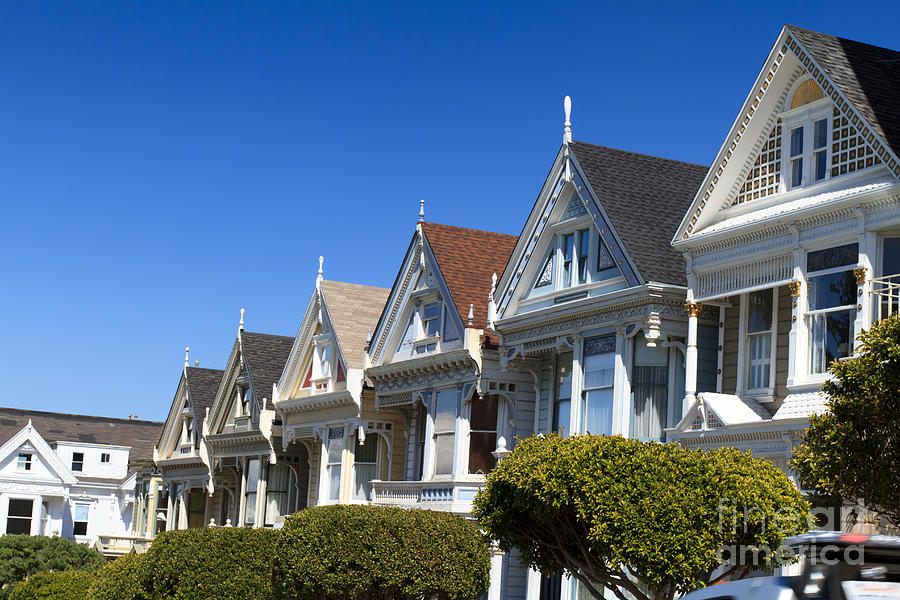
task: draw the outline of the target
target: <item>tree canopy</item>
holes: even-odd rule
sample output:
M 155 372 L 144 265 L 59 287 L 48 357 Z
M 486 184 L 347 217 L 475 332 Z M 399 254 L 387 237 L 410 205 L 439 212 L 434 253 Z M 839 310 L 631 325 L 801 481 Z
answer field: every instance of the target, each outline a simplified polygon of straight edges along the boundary
M 836 495 L 850 502 L 864 504 L 900 528 L 900 394 L 900 316 L 894 315 L 860 334 L 861 346 L 855 357 L 835 362 L 830 365 L 832 377 L 823 386 L 822 391 L 826 394 L 828 412 L 812 417 L 802 445 L 795 454 L 792 465 L 805 485 Z
M 285 522 L 274 561 L 273 578 L 275 598 L 286 600 L 353 600 L 371 598 L 405 600 L 415 599 L 468 600 L 476 598 L 487 590 L 489 582 L 490 556 L 488 545 L 475 525 L 459 516 L 443 512 L 362 505 L 335 505 L 309 508 L 290 516 Z
M 105 562 L 100 553 L 84 545 L 59 537 L 20 535 L 2 535 L 0 539 L 0 598 L 7 598 L 16 583 L 33 574 L 50 571 L 85 570 L 94 570 L 100 568 Z
M 525 438 L 489 475 L 485 488 L 476 496 L 474 513 L 483 529 L 505 550 L 520 549 L 523 559 L 546 574 L 565 571 L 577 579 L 599 600 L 605 587 L 624 600 L 627 592 L 642 600 L 662 600 L 704 586 L 725 575 L 740 576 L 753 569 L 768 566 L 778 558 L 765 550 L 777 551 L 786 536 L 806 531 L 809 507 L 786 475 L 772 464 L 728 447 L 710 452 L 691 451 L 672 444 L 639 441 L 615 436 L 580 435 L 566 438 L 550 435 Z

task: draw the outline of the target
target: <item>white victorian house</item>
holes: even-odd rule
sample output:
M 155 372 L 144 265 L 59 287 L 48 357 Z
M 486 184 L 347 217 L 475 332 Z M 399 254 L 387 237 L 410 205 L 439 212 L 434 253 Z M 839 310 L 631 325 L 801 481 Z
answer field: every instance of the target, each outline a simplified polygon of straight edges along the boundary
M 0 449 L 0 534 L 55 535 L 91 545 L 97 545 L 108 555 L 115 555 L 115 550 L 106 551 L 107 538 L 128 535 L 131 521 L 136 469 L 150 462 L 152 446 L 162 424 L 154 422 L 0 408 L 0 434 L 4 442 Z
M 685 418 L 668 432 L 668 438 L 691 448 L 734 446 L 768 458 L 789 472 L 787 462 L 811 414 L 824 409 L 820 386 L 827 379 L 828 364 L 853 355 L 857 333 L 897 308 L 900 279 L 900 106 L 900 52 L 786 25 L 776 40 L 738 116 L 671 242 L 687 259 L 687 299 L 691 316 L 686 369 L 686 401 L 691 405 Z M 719 333 L 714 390 L 697 385 L 710 372 L 697 355 L 699 315 L 714 311 Z

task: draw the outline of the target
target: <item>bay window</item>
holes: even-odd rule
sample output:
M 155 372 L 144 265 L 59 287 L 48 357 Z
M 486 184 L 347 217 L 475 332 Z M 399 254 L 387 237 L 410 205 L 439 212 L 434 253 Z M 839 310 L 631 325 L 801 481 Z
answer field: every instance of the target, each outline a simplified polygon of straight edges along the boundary
M 585 338 L 583 346 L 583 368 L 584 372 L 582 414 L 582 432 L 597 435 L 608 435 L 612 433 L 613 391 L 614 386 L 615 354 L 616 341 L 614 334 Z
M 632 377 L 632 395 L 633 413 L 631 423 L 631 437 L 644 440 L 664 440 L 664 430 L 667 425 L 668 410 L 668 349 L 658 345 L 649 348 L 642 333 L 635 336 L 634 347 Z
M 438 391 L 436 395 L 433 439 L 434 443 L 434 475 L 451 475 L 453 470 L 455 431 L 455 426 L 459 393 L 455 388 Z
M 768 289 L 751 292 L 747 297 L 747 324 L 746 322 L 748 361 L 748 391 L 768 391 L 772 385 L 772 364 L 774 335 L 773 330 L 776 319 L 774 313 L 775 308 L 774 289 Z
M 573 358 L 573 352 L 566 352 L 558 355 L 556 365 L 556 390 L 553 415 L 553 431 L 564 437 L 569 436 L 570 426 L 572 381 Z
M 499 404 L 499 395 L 489 395 L 475 398 L 471 401 L 470 433 L 468 469 L 469 474 L 489 474 L 495 465 L 495 459 L 492 453 L 496 450 L 497 438 L 497 427 Z
M 341 473 L 343 452 L 345 444 L 344 439 L 344 426 L 339 427 L 332 427 L 328 429 L 326 448 L 326 480 L 328 487 L 328 500 L 333 501 L 340 501 Z
M 269 465 L 267 474 L 265 520 L 264 525 L 269 526 L 276 524 L 280 518 L 287 516 L 296 503 L 296 497 L 293 472 L 290 466 L 278 463 Z
M 854 332 L 853 326 L 856 318 L 857 284 L 853 271 L 858 261 L 858 247 L 856 243 L 808 253 L 807 259 L 808 308 L 806 317 L 809 345 L 809 374 L 820 374 L 825 372 L 832 361 L 850 356 L 853 350 Z
M 6 530 L 6 534 L 31 534 L 31 523 L 33 508 L 33 500 L 29 499 L 20 499 L 10 498 L 8 502 L 8 506 Z

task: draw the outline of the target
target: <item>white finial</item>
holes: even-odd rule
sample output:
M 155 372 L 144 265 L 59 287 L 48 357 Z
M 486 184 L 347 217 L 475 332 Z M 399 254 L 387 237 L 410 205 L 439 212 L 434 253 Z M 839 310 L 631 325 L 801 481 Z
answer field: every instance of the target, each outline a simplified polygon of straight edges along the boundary
M 570 115 L 571 117 L 571 98 L 567 95 L 564 100 L 565 123 L 564 124 L 564 137 L 563 139 L 564 143 L 568 143 L 572 141 L 571 128 Z
M 190 348 L 189 347 L 185 347 L 185 359 L 184 366 L 187 367 L 189 366 L 189 352 Z
M 199 359 L 195 359 L 194 364 L 195 362 L 195 368 L 199 368 Z
M 245 309 L 241 307 L 240 312 L 239 331 L 243 331 L 244 327 L 244 317 Z
M 323 280 L 323 270 L 324 256 L 319 256 L 319 268 L 317 274 L 317 283 Z
M 474 305 L 470 303 L 470 306 L 468 314 L 468 321 L 467 326 L 471 327 L 473 325 L 474 311 Z
M 490 296 L 492 299 L 496 290 L 496 286 L 498 278 L 498 277 L 495 271 L 492 275 L 491 279 L 492 283 L 490 291 Z
M 425 203 L 425 199 L 421 199 L 420 201 L 419 222 L 423 222 L 424 221 L 425 213 L 424 207 Z

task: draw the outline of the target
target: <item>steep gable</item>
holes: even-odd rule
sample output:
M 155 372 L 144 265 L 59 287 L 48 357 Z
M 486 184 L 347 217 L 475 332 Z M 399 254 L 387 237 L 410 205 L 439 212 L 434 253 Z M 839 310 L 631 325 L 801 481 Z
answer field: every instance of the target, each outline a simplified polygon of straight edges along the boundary
M 385 288 L 333 281 L 323 280 L 321 286 L 325 306 L 330 318 L 338 344 L 340 353 L 348 369 L 362 369 L 366 342 L 384 308 L 390 290 Z
M 279 379 L 289 356 L 294 341 L 293 337 L 243 331 L 241 335 L 243 354 L 245 366 L 249 371 L 253 388 L 257 396 L 257 402 L 262 402 L 262 398 L 267 398 L 271 403 L 273 386 Z

